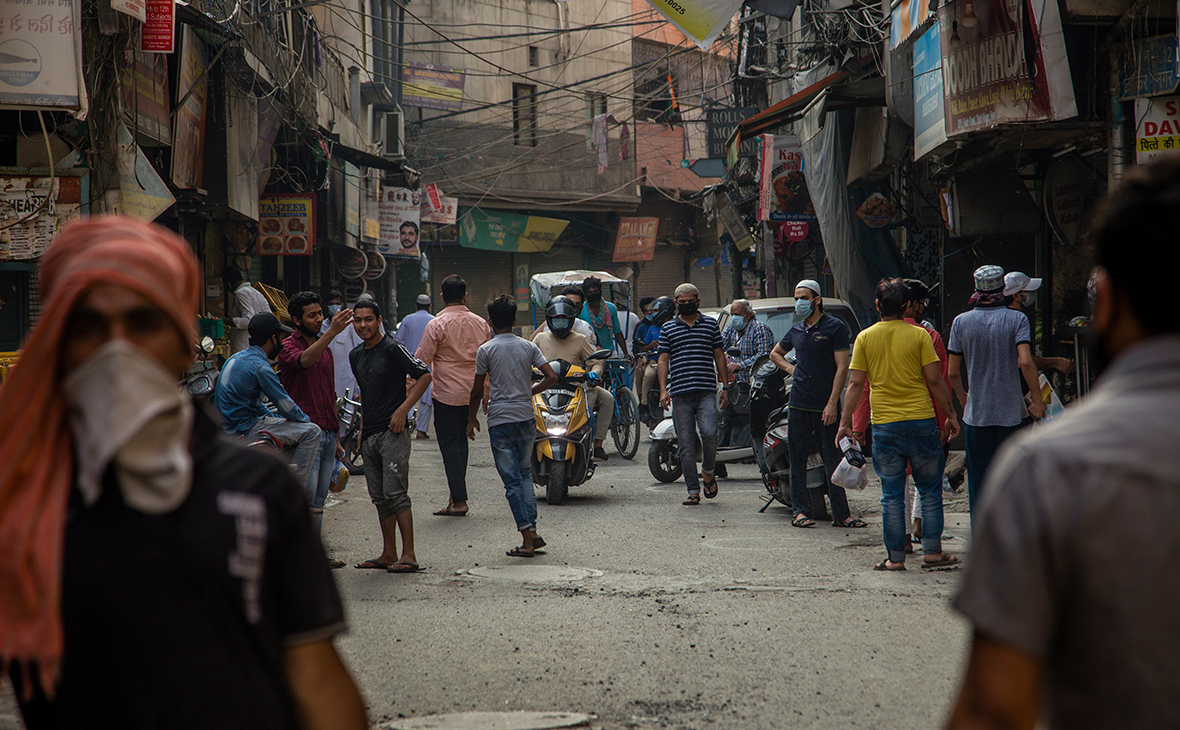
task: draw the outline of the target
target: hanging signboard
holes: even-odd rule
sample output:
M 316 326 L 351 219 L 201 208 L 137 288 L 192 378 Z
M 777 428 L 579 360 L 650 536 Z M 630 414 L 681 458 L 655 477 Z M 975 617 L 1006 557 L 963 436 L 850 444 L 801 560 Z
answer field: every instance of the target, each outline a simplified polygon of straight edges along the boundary
M 939 13 L 947 133 L 950 137 L 1012 123 L 1062 120 L 1076 116 L 1077 111 L 1057 0 L 956 0 L 941 6 Z M 1026 49 L 1036 50 L 1031 58 L 1026 57 Z M 968 12 L 973 22 L 968 26 Z
M 913 44 L 913 61 L 914 161 L 918 160 L 936 149 L 947 140 L 940 26 L 936 24 L 918 38 Z
M 140 51 L 148 53 L 165 53 L 169 54 L 174 52 L 175 27 L 175 0 L 146 0 L 146 19 L 140 27 Z
M 612 260 L 616 262 L 630 262 L 649 261 L 653 259 L 659 219 L 655 217 L 624 217 L 619 219 L 619 226 Z
M 706 110 L 706 120 L 707 152 L 708 158 L 722 160 L 726 158 L 726 144 L 733 132 L 741 122 L 757 113 L 758 109 L 754 107 L 745 107 L 741 108 L 713 108 Z M 753 157 L 757 155 L 757 148 L 754 139 L 743 141 L 740 152 L 744 156 Z
M 423 195 L 420 208 L 420 219 L 423 224 L 431 223 L 437 226 L 452 226 L 456 223 L 458 211 L 458 198 L 439 196 L 439 210 L 432 210 L 427 197 Z
M 385 256 L 401 258 L 418 258 L 420 254 L 420 195 L 418 191 L 404 188 L 388 188 L 382 190 L 379 205 L 379 234 L 378 251 Z
M 135 130 L 136 141 L 145 146 L 170 145 L 172 129 L 170 109 L 167 59 L 163 56 L 132 51 L 130 61 L 121 70 L 121 82 L 123 119 L 128 128 Z
M 362 253 L 367 257 L 367 266 L 362 275 L 364 279 L 372 281 L 380 279 L 385 275 L 387 267 L 386 257 L 377 251 L 370 250 Z
M 110 5 L 113 10 L 127 15 L 143 23 L 147 18 L 145 0 L 110 0 Z
M 171 179 L 177 187 L 190 189 L 203 187 L 203 170 L 205 131 L 205 115 L 208 89 L 207 76 L 204 72 L 207 62 L 207 52 L 204 44 L 189 25 L 183 25 L 176 94 L 178 105 L 174 119 Z
M 261 255 L 310 255 L 313 249 L 315 225 L 315 195 L 311 193 L 299 194 L 277 194 L 264 197 L 259 199 L 259 232 L 257 253 Z
M 739 251 L 743 251 L 753 246 L 754 242 L 753 236 L 731 200 L 728 193 L 723 193 L 716 198 L 716 208 L 719 220 L 725 232 Z
M 81 65 L 82 57 L 80 16 L 82 2 L 56 3 L 50 8 L 34 8 L 32 3 L 6 2 L 0 12 L 0 105 L 19 108 L 61 108 L 78 110 L 77 118 L 85 119 L 86 98 Z
M 403 68 L 401 104 L 408 106 L 449 111 L 462 111 L 465 81 L 465 70 L 411 61 Z
M 803 171 L 804 157 L 797 138 L 793 135 L 773 135 L 773 144 L 763 143 L 763 153 L 770 155 L 768 160 L 764 154 L 761 168 L 767 171 L 760 179 L 758 214 L 759 220 L 782 221 L 816 221 L 817 219 Z
M 1136 160 L 1139 165 L 1144 165 L 1154 161 L 1165 155 L 1173 153 L 1180 149 L 1180 95 L 1135 99 L 1135 110 L 1137 122 L 1136 131 Z
M 354 248 L 342 247 L 336 247 L 335 252 L 336 264 L 341 276 L 347 279 L 358 279 L 366 272 L 369 261 L 366 253 Z
M 688 36 L 702 49 L 708 49 L 738 11 L 744 0 L 647 0 L 651 5 Z
M 1046 213 L 1052 228 L 1062 242 L 1068 244 L 1078 243 L 1084 217 L 1084 193 L 1082 181 L 1086 172 L 1078 161 L 1072 158 L 1056 160 L 1047 171 L 1044 184 L 1044 204 Z
M 1177 59 L 1178 54 L 1177 39 L 1175 35 L 1165 35 L 1130 43 L 1123 52 L 1118 74 L 1118 92 L 1120 100 L 1127 101 L 1141 97 L 1174 93 L 1180 81 Z
M 497 211 L 487 211 L 475 208 L 464 208 L 460 214 L 460 242 L 463 247 L 506 252 L 547 252 L 568 226 L 569 221 Z

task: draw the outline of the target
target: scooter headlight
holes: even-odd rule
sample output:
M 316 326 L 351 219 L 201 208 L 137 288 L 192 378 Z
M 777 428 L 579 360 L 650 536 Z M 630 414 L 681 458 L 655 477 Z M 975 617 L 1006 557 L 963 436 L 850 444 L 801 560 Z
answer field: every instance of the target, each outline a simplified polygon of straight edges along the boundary
M 571 418 L 571 414 L 567 412 L 558 414 L 544 413 L 542 417 L 546 427 L 547 431 L 550 435 L 564 435 L 567 431 Z

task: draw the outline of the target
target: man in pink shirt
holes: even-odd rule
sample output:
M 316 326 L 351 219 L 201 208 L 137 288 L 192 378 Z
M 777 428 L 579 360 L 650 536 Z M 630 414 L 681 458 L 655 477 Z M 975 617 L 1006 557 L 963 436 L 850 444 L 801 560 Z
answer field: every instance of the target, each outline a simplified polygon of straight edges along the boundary
M 433 514 L 443 516 L 464 516 L 468 513 L 466 480 L 468 441 L 466 435 L 469 398 L 475 379 L 476 357 L 479 347 L 490 339 L 491 331 L 486 321 L 468 309 L 466 283 L 459 275 L 453 274 L 444 279 L 440 288 L 445 308 L 425 327 L 415 356 L 432 369 L 432 392 L 435 430 L 447 477 L 450 494 L 448 506 Z

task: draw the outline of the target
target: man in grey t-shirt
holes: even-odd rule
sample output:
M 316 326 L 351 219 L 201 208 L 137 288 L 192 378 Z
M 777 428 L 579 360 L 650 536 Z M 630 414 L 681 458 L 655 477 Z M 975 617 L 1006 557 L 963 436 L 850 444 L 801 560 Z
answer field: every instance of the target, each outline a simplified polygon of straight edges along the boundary
M 1024 415 L 1024 406 L 1019 377 L 1023 376 L 1031 393 L 1040 393 L 1039 380 L 1031 355 L 1029 326 L 1027 317 L 1006 307 L 1004 299 L 1004 270 L 999 266 L 985 265 L 974 271 L 975 291 L 970 300 L 974 308 L 956 317 L 952 325 L 947 351 L 949 356 L 948 375 L 952 386 L 964 406 L 963 418 L 966 453 L 969 507 L 974 512 L 985 474 L 994 455 L 1004 441 L 1019 429 Z M 1027 412 L 1038 421 L 1044 413 L 1044 404 L 1035 397 Z M 966 360 L 969 392 L 962 384 L 960 366 Z
M 981 727 L 1006 728 L 1084 728 L 1088 730 L 1180 727 L 1180 694 L 1175 689 L 1180 670 L 1180 635 L 1175 628 L 1180 606 L 1180 462 L 1176 447 L 1176 413 L 1180 411 L 1180 324 L 1173 315 L 1175 265 L 1142 266 L 1141 260 L 1127 254 L 1127 241 L 1146 251 L 1169 252 L 1180 224 L 1180 160 L 1166 160 L 1128 175 L 1101 210 L 1091 240 L 1102 268 L 1096 271 L 1093 328 L 1099 339 L 1098 357 L 1111 363 L 1087 398 L 1044 428 L 1026 429 L 1003 448 L 988 477 L 968 566 L 954 604 L 974 625 L 974 637 L 962 686 L 948 726 L 953 730 Z
M 478 412 L 483 395 L 485 379 L 491 384 L 487 417 L 489 437 L 497 469 L 504 481 L 506 496 L 522 538 L 522 545 L 507 552 L 508 556 L 532 558 L 537 548 L 545 544 L 536 533 L 536 505 L 532 488 L 530 452 L 535 440 L 535 420 L 531 397 L 556 383 L 557 376 L 536 345 L 512 333 L 516 315 L 516 300 L 502 294 L 487 305 L 495 336 L 477 349 L 475 381 L 470 395 L 467 437 L 472 440 L 479 429 Z M 538 383 L 532 384 L 533 367 L 539 368 L 545 377 Z

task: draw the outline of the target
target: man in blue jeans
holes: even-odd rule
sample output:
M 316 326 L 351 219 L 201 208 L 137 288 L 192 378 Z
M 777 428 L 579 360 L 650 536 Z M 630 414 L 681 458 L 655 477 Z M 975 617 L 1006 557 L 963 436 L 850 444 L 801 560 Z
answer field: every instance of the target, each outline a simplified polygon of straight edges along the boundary
M 496 467 L 504 483 L 507 499 L 523 543 L 505 554 L 513 557 L 532 558 L 545 543 L 536 533 L 537 511 L 532 487 L 530 453 L 534 443 L 536 430 L 532 396 L 551 387 L 557 380 L 556 374 L 536 345 L 512 332 L 516 317 L 516 299 L 502 294 L 487 305 L 494 334 L 493 338 L 479 347 L 476 357 L 476 376 L 470 397 L 467 436 L 472 441 L 479 429 L 478 414 L 486 380 L 491 382 L 487 419 L 488 431 Z M 542 371 L 543 379 L 535 384 L 531 381 L 534 366 Z
M 884 540 L 888 555 L 874 570 L 905 571 L 906 535 L 904 500 L 907 461 L 922 501 L 924 569 L 956 566 L 960 559 L 942 552 L 943 510 L 940 485 L 945 459 L 931 399 L 931 394 L 948 415 L 946 425 L 950 440 L 960 431 L 948 390 L 938 368 L 939 360 L 927 331 L 902 320 L 910 300 L 909 288 L 901 278 L 886 278 L 877 284 L 876 303 L 881 320 L 859 334 L 854 344 L 850 366 L 850 385 L 836 439 L 854 438 L 851 426 L 852 418 L 864 390 L 866 375 L 872 386 L 870 393 L 874 467 L 882 483 L 882 509 Z
M 715 320 L 699 313 L 699 296 L 697 288 L 689 283 L 683 283 L 674 291 L 678 315 L 662 327 L 659 338 L 658 376 L 661 390 L 660 406 L 666 409 L 670 402 L 673 406 L 673 421 L 678 441 L 679 457 L 689 497 L 682 504 L 689 506 L 699 505 L 703 482 L 704 497 L 711 499 L 718 495 L 718 487 L 713 473 L 716 455 L 718 423 L 717 382 L 728 385 L 728 369 L 720 332 Z M 696 464 L 696 434 L 698 429 L 703 451 L 699 482 Z M 720 394 L 722 409 L 728 405 L 727 393 L 723 389 Z

